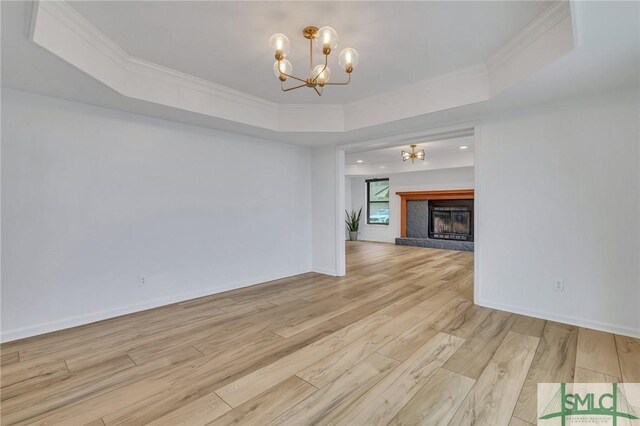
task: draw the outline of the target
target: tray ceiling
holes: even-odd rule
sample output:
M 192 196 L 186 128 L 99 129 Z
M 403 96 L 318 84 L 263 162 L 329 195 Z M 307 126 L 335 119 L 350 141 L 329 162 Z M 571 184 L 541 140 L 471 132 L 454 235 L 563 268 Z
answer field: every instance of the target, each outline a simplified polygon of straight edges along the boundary
M 483 115 L 621 87 L 634 91 L 638 83 L 638 3 L 610 2 L 558 2 L 545 10 L 482 63 L 380 93 L 373 93 L 357 101 L 323 104 L 327 100 L 316 97 L 316 103 L 296 103 L 287 99 L 277 102 L 228 87 L 133 56 L 77 11 L 84 3 L 42 2 L 1 2 L 2 38 L 2 86 L 170 120 L 199 125 L 274 140 L 313 146 L 343 144 L 398 143 L 424 133 L 425 128 L 445 128 L 453 123 L 468 123 L 479 119 Z
M 443 2 L 219 2 L 73 1 L 70 5 L 129 55 L 278 103 L 342 104 L 385 92 L 484 62 L 552 4 L 545 1 Z M 272 72 L 273 56 L 267 42 L 270 35 L 277 32 L 286 33 L 293 44 L 289 59 L 301 74 L 308 66 L 308 46 L 300 34 L 305 25 L 332 25 L 339 33 L 339 48 L 351 46 L 359 50 L 361 62 L 348 88 L 330 88 L 320 99 L 311 91 L 283 94 Z M 330 58 L 335 77 L 339 74 L 336 57 Z
M 31 39 L 37 44 L 125 96 L 195 113 L 281 132 L 343 132 L 485 101 L 524 79 L 536 70 L 570 51 L 574 45 L 568 2 L 556 2 L 530 22 L 504 45 L 483 62 L 398 87 L 381 93 L 368 89 L 367 97 L 344 104 L 291 103 L 291 98 L 278 102 L 147 60 L 132 54 L 66 2 L 34 2 L 31 20 Z M 176 38 L 172 27 L 161 20 L 157 24 Z M 212 56 L 228 50 L 232 43 L 228 40 Z M 396 74 L 392 69 L 383 77 L 390 81 L 396 81 Z M 148 3 L 133 3 L 146 12 Z M 201 4 L 181 2 L 176 4 L 197 7 Z M 120 17 L 113 15 L 106 22 L 118 22 Z M 402 68 L 397 64 L 403 58 L 396 58 L 395 67 Z M 385 57 L 384 48 L 377 57 Z M 421 77 L 426 74 L 411 69 Z M 225 37 L 227 33 L 223 31 L 218 37 Z M 270 5 L 267 1 L 256 6 Z M 508 15 L 503 22 L 511 22 Z M 120 4 L 111 2 L 106 7 Z M 428 43 L 422 48 L 428 52 Z M 375 2 L 369 7 L 376 9 Z

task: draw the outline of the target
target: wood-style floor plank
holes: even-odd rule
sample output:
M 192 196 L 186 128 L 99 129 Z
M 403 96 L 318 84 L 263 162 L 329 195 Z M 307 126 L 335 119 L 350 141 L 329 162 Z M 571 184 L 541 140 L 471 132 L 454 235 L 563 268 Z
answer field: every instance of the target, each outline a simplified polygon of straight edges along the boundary
M 3 401 L 14 397 L 20 394 L 46 386 L 48 384 L 68 377 L 70 373 L 64 361 L 55 361 L 50 363 L 34 363 L 30 362 L 18 363 L 14 363 L 7 365 L 2 374 L 2 390 L 1 397 Z
M 576 367 L 575 373 L 573 381 L 577 383 L 618 383 L 622 381 L 619 377 L 610 376 L 599 372 L 594 371 L 581 367 Z
M 489 426 L 506 424 L 510 422 L 515 404 L 534 356 L 540 339 L 534 337 L 510 331 L 501 344 L 452 419 L 450 424 L 457 425 L 485 425 Z
M 352 343 L 332 353 L 296 374 L 300 377 L 318 387 L 322 387 L 336 378 L 344 372 L 395 338 L 404 330 L 431 313 L 436 312 L 445 300 L 455 298 L 455 292 L 442 292 L 422 302 L 380 327 L 366 334 Z
M 211 393 L 166 414 L 146 424 L 153 426 L 177 426 L 182 425 L 186 426 L 205 425 L 218 418 L 232 409 L 228 405 L 221 400 L 215 393 Z
M 612 334 L 580 327 L 578 335 L 576 362 L 576 366 L 599 372 L 606 375 L 616 377 L 621 377 L 615 338 Z
M 139 366 L 130 367 L 120 357 L 114 369 L 110 364 L 91 367 L 78 376 L 82 384 L 78 385 L 74 382 L 61 381 L 49 387 L 10 399 L 3 403 L 3 420 L 10 424 L 19 421 L 27 423 L 42 424 L 62 423 L 71 424 L 83 424 L 105 415 L 121 407 L 153 395 L 157 390 L 145 384 L 144 379 L 157 372 L 170 371 L 174 367 L 193 360 L 194 353 L 190 350 L 178 352 Z
M 537 383 L 545 383 L 572 382 L 574 378 L 574 371 L 576 355 L 578 328 L 573 326 L 563 325 L 547 321 L 533 361 L 528 373 L 525 383 L 520 393 L 513 415 L 532 424 L 537 424 Z
M 515 320 L 515 316 L 505 312 L 493 310 L 480 324 L 474 331 L 461 348 L 446 363 L 445 368 L 474 379 L 478 378 L 497 349 L 509 331 Z
M 391 370 L 397 366 L 400 362 L 377 353 L 374 353 L 343 374 L 335 380 L 320 389 L 307 398 L 272 421 L 271 425 L 294 425 L 303 424 L 324 425 L 329 424 L 350 408 L 350 406 L 385 376 Z
M 528 422 L 517 417 L 513 416 L 510 421 L 509 424 L 509 426 L 536 426 L 533 424 Z
M 475 380 L 442 368 L 437 371 L 434 375 L 398 413 L 389 424 L 394 425 L 422 425 L 426 426 L 447 425 L 475 383 Z
M 417 292 L 423 288 L 411 285 L 407 285 L 392 293 L 379 298 L 371 302 L 332 318 L 331 321 L 345 326 L 357 321 L 376 312 L 397 301 Z
M 621 372 L 621 376 L 624 382 L 633 383 L 640 383 L 640 339 L 625 336 L 615 335 L 615 339 Z
M 21 361 L 20 360 L 18 351 L 13 351 L 7 350 L 9 351 L 2 351 L 2 353 L 0 353 L 0 365 L 5 366 L 3 365 L 8 365 L 14 363 Z
M 534 318 L 521 315 L 517 315 L 517 318 L 512 327 L 511 330 L 512 331 L 540 338 L 542 336 L 546 321 L 541 319 Z
M 314 340 L 334 331 L 336 327 L 330 323 L 307 330 L 291 339 L 277 341 L 261 348 L 253 347 L 253 351 L 242 354 L 232 353 L 214 357 L 203 357 L 135 383 L 126 389 L 135 389 L 139 387 L 152 388 L 156 391 L 150 396 L 129 399 L 126 403 L 110 403 L 111 413 L 103 417 L 106 423 L 129 423 L 144 424 L 164 414 L 213 391 L 227 383 L 244 376 L 281 358 L 284 354 L 294 352 Z
M 294 375 L 288 379 L 282 382 L 252 399 L 231 410 L 221 417 L 210 423 L 212 425 L 222 426 L 239 425 L 262 425 L 266 424 L 288 409 L 304 400 L 318 389 Z
M 378 350 L 378 352 L 403 362 L 408 358 L 419 348 L 433 337 L 439 331 L 437 326 L 439 322 L 449 322 L 445 319 L 455 315 L 456 311 L 463 310 L 472 303 L 460 298 L 454 298 L 432 314 L 427 316 L 411 328 L 404 332 L 394 340 L 388 343 Z
M 491 309 L 481 307 L 473 304 L 469 304 L 468 308 L 456 315 L 446 324 L 441 327 L 440 331 L 467 339 L 473 332 L 487 317 L 491 313 Z
M 319 324 L 340 315 L 362 306 L 366 305 L 370 302 L 386 295 L 391 294 L 405 286 L 404 282 L 396 282 L 372 292 L 368 292 L 357 300 L 347 303 L 342 306 L 337 306 L 335 298 L 329 298 L 326 305 L 323 310 L 324 312 L 312 318 L 296 324 L 285 325 L 272 331 L 283 337 L 288 338 L 315 325 Z
M 270 388 L 322 358 L 343 347 L 352 341 L 388 322 L 393 317 L 383 314 L 377 314 L 367 317 L 289 355 L 279 359 L 270 364 L 218 389 L 216 393 L 231 406 L 235 407 L 247 401 Z
M 464 340 L 455 336 L 442 333 L 438 333 L 410 357 L 391 371 L 368 392 L 355 403 L 352 409 L 344 416 L 336 420 L 335 424 L 345 425 L 354 424 L 388 424 L 405 405 L 424 385 L 446 361 L 462 344 Z

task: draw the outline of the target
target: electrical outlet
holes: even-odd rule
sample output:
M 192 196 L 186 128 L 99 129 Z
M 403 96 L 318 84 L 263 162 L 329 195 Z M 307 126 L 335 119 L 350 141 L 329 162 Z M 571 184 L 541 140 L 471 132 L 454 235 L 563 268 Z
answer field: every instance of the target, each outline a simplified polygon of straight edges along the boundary
M 138 281 L 140 286 L 145 286 L 147 283 L 147 278 L 144 276 L 139 276 L 139 281 Z
M 564 290 L 564 281 L 561 279 L 557 279 L 554 283 L 554 291 L 563 292 Z

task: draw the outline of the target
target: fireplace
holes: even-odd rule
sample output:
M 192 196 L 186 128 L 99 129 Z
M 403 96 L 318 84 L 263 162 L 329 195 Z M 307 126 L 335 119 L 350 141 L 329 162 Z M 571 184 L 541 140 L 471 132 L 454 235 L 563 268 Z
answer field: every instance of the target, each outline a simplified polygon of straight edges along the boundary
M 473 200 L 429 200 L 429 238 L 446 240 L 473 241 Z
M 470 251 L 474 251 L 474 191 L 470 189 L 454 190 L 398 192 L 401 200 L 400 231 L 400 237 L 395 240 L 396 244 L 432 248 Z

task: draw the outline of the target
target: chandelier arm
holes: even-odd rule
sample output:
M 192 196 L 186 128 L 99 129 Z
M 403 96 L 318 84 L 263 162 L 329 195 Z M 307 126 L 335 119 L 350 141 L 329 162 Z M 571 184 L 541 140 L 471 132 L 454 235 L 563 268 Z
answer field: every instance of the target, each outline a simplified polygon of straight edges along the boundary
M 313 88 L 318 95 L 318 96 L 322 96 L 322 93 L 318 90 L 317 86 L 313 86 Z
M 328 62 L 328 55 L 325 55 L 325 61 L 324 66 L 321 71 L 317 74 L 313 80 L 315 81 L 322 73 L 326 70 Z
M 306 84 L 306 80 L 301 79 L 292 75 L 291 75 L 284 73 L 280 73 L 283 75 L 288 78 L 291 78 L 297 80 Z
M 282 72 L 280 66 L 281 60 L 278 60 L 278 70 L 280 70 L 280 74 L 286 76 L 284 77 L 290 78 L 306 83 L 306 80 L 301 79 L 292 75 Z
M 342 86 L 347 85 L 350 83 L 351 77 L 351 73 L 348 73 L 348 78 L 346 82 L 330 83 L 325 83 L 325 85 L 329 85 Z
M 306 86 L 306 84 L 307 83 L 296 86 L 295 86 L 285 89 L 284 86 L 284 82 L 281 81 L 281 89 L 283 92 L 287 92 L 293 90 Z

